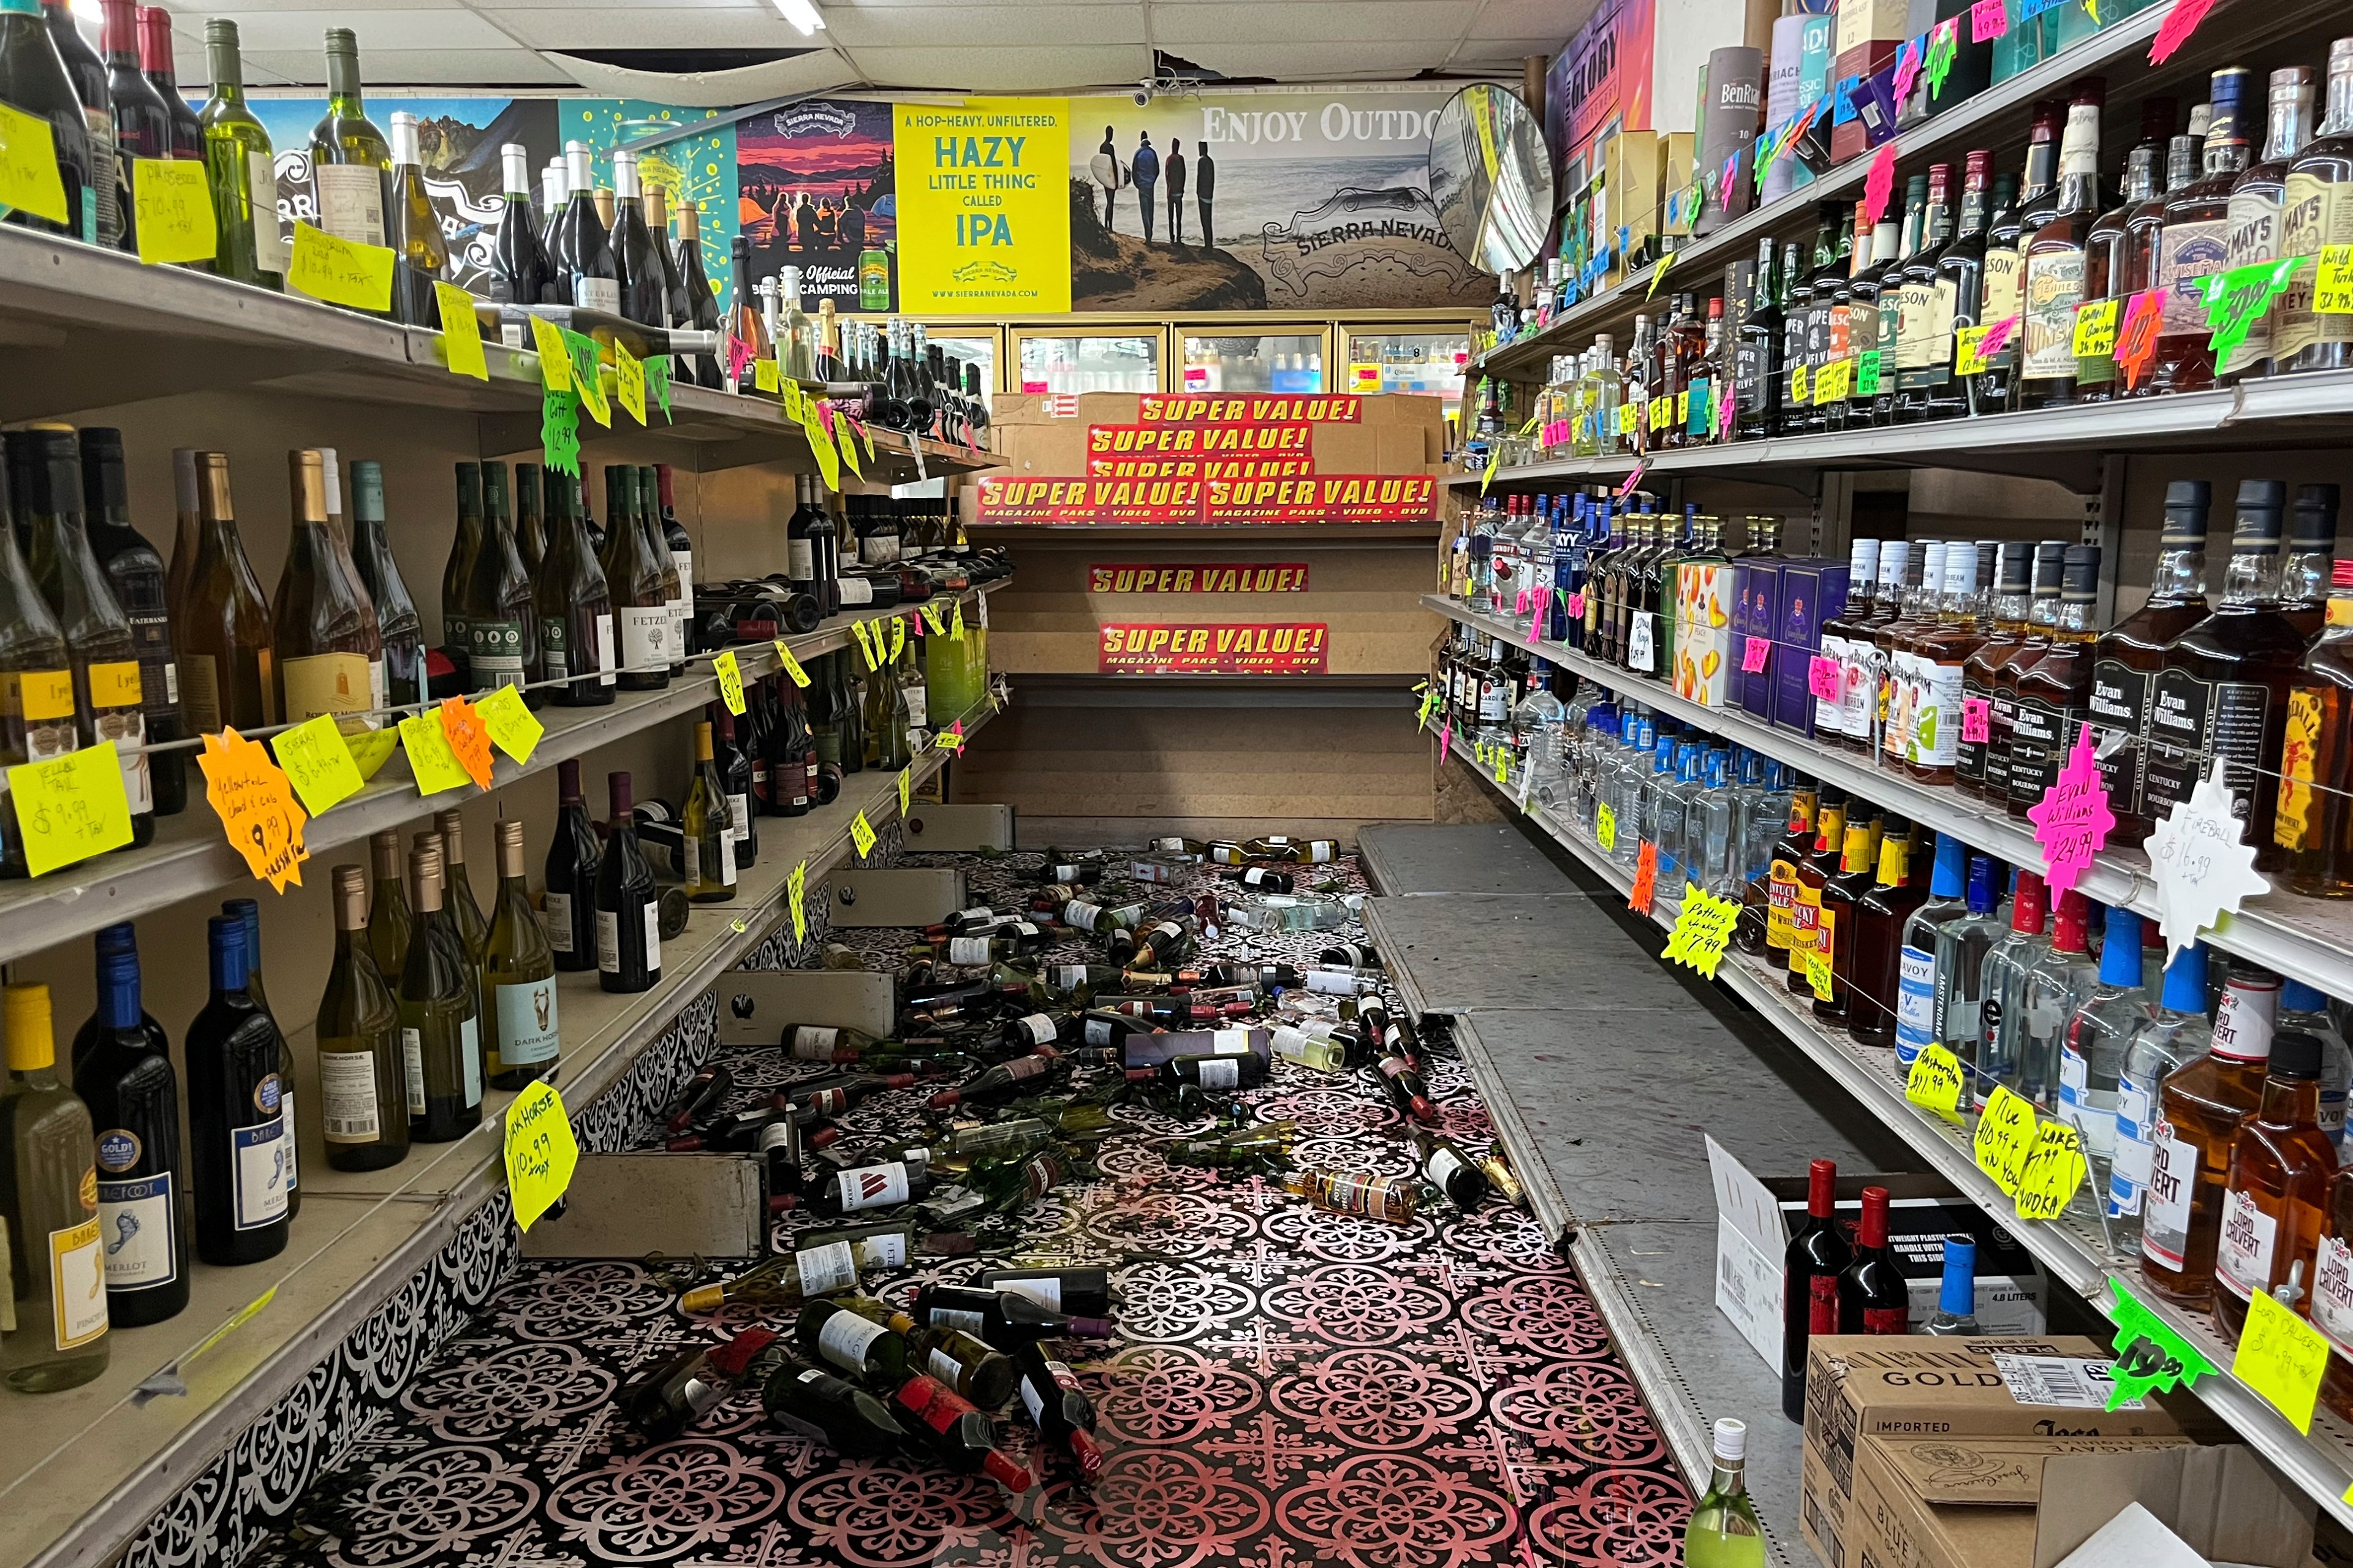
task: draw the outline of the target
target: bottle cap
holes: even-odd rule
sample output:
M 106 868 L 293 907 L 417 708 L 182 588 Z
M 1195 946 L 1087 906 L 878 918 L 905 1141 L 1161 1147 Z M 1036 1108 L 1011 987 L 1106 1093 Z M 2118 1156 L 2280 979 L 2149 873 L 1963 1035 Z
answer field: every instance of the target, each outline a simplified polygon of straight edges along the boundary
M 1745 1460 L 1746 1424 L 1738 1418 L 1724 1417 L 1715 1421 L 1713 1431 L 1713 1447 L 1715 1457 L 1735 1461 Z
M 2165 496 L 2164 518 L 2160 543 L 2163 548 L 2203 548 L 2211 501 L 2211 485 L 2203 479 L 2180 479 L 2168 482 Z
M 1018 1496 L 1026 1494 L 1033 1485 L 1031 1474 L 1027 1468 L 1016 1463 L 1000 1451 L 992 1447 L 983 1454 L 981 1468 L 986 1473 Z
M 2316 1037 L 2301 1030 L 2280 1031 L 2273 1039 L 2267 1074 L 2274 1078 L 2298 1082 L 2316 1080 L 2319 1077 L 2323 1052 L 2321 1042 Z
M 1938 1308 L 1945 1314 L 1955 1317 L 1966 1317 L 1974 1315 L 1974 1275 L 1976 1243 L 1970 1236 L 1957 1233 L 1947 1236 L 1944 1245 L 1944 1268 Z
M 12 984 L 0 992 L 0 1023 L 5 1023 L 7 1066 L 12 1072 L 38 1071 L 55 1065 L 55 1049 L 50 994 L 47 985 L 36 984 Z

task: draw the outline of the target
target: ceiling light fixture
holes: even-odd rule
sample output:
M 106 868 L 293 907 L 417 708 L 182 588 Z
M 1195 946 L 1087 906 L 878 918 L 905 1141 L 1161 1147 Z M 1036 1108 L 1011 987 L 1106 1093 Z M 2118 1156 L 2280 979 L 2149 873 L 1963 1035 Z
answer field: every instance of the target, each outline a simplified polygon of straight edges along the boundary
M 803 36 L 810 36 L 825 27 L 825 23 L 813 0 L 772 0 L 783 18 L 797 27 Z

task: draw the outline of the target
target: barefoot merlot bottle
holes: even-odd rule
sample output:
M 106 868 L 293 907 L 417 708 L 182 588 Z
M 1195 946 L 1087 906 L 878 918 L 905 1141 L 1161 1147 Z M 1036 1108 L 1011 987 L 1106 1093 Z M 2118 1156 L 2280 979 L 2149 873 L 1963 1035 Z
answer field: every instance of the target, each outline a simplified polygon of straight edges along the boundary
M 175 1316 L 188 1302 L 187 1239 L 180 1214 L 186 1179 L 182 1164 L 178 1086 L 165 1035 L 142 1007 L 140 963 L 126 924 L 121 940 L 101 949 L 98 970 L 98 1005 L 90 1048 L 78 1055 L 74 1087 L 89 1108 L 96 1138 L 99 1211 L 110 1321 L 116 1327 L 133 1327 Z
M 234 915 L 215 915 L 206 922 L 212 995 L 190 1026 L 185 1047 L 188 1074 L 197 1253 L 202 1261 L 217 1266 L 255 1263 L 278 1255 L 286 1247 L 292 1161 L 282 1100 L 284 1043 L 277 1026 L 248 991 L 248 952 L 243 920 Z

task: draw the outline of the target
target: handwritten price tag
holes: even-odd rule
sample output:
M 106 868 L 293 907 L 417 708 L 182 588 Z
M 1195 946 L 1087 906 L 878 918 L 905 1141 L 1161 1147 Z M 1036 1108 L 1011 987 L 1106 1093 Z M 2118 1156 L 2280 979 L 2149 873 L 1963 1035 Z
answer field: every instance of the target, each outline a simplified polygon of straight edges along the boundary
M 386 727 L 343 737 L 353 764 L 363 781 L 371 781 L 400 744 L 397 729 Z
M 742 675 L 737 658 L 732 650 L 720 652 L 714 658 L 714 668 L 722 699 L 729 713 L 740 717 L 746 712 Z
M 603 389 L 599 351 L 594 339 L 568 329 L 561 329 L 563 342 L 568 359 L 571 383 L 581 405 L 600 426 L 609 428 L 611 425 L 610 401 Z
M 390 310 L 396 255 L 389 247 L 341 239 L 298 219 L 286 280 L 286 288 L 328 303 L 381 314 Z
M 2073 336 L 2073 352 L 2077 358 L 2099 358 L 2112 355 L 2115 350 L 2124 300 L 2111 298 L 2077 306 Z
M 901 816 L 904 817 L 911 809 L 913 782 L 911 763 L 901 770 L 897 779 L 897 784 Z
M 754 384 L 757 391 L 771 395 L 778 395 L 780 387 L 780 381 L 776 362 L 772 359 L 759 359 L 753 362 Z
M 69 221 L 69 209 L 56 155 L 54 133 L 47 121 L 0 103 L 0 205 L 15 207 L 63 226 Z
M 1742 672 L 1748 674 L 1761 673 L 1766 669 L 1771 648 L 1770 637 L 1749 636 L 1745 641 L 1742 663 Z
M 672 422 L 670 390 L 670 358 L 667 355 L 656 355 L 644 362 L 644 371 L 647 385 L 664 415 L 666 422 Z
M 576 1166 L 580 1152 L 559 1092 L 543 1079 L 530 1083 L 509 1105 L 504 1115 L 503 1152 L 517 1226 L 525 1232 L 564 1196 Z
M 217 235 L 206 164 L 194 160 L 134 159 L 133 187 L 139 258 L 144 264 L 186 263 L 212 259 L 217 253 Z
M 543 463 L 549 468 L 580 478 L 579 398 L 571 391 L 543 391 L 542 440 Z
M 796 867 L 787 880 L 787 899 L 789 913 L 795 934 L 796 943 L 805 942 L 807 934 L 805 899 L 807 866 L 805 860 Z
M 2325 247 L 2320 253 L 2316 274 L 2314 310 L 2317 315 L 2353 315 L 2353 245 Z
M 965 637 L 965 628 L 963 604 L 960 598 L 952 607 L 952 614 L 949 634 L 951 640 L 962 642 Z
M 1840 702 L 1842 699 L 1842 675 L 1840 662 L 1832 658 L 1815 656 L 1810 658 L 1808 667 L 1809 691 L 1818 700 L 1827 702 Z
M 1658 846 L 1651 842 L 1644 842 L 1641 847 L 1634 880 L 1630 894 L 1630 908 L 1635 912 L 1646 917 L 1651 915 L 1655 896 L 1655 888 L 1658 867 Z
M 849 832 L 859 857 L 862 859 L 871 852 L 877 840 L 877 836 L 861 809 L 854 818 Z
M 1596 804 L 1596 842 L 1606 852 L 1614 853 L 1617 840 L 1616 820 L 1612 810 L 1607 804 Z
M 131 815 L 118 753 L 111 742 L 85 748 L 58 758 L 8 768 L 8 790 L 14 796 L 30 875 L 36 877 L 132 842 Z
M 317 817 L 364 788 L 362 776 L 333 715 L 323 714 L 277 735 L 270 743 L 278 766 L 283 770 L 311 816 Z
M 1984 44 L 2007 36 L 2008 19 L 2005 0 L 1975 0 L 1970 15 L 1971 37 L 1973 44 Z
M 439 721 L 452 755 L 466 773 L 480 788 L 490 788 L 493 763 L 491 738 L 478 710 L 468 698 L 460 696 L 446 700 L 438 710 Z
M 489 378 L 486 356 L 472 296 L 464 287 L 436 279 L 434 287 L 441 329 L 446 367 L 452 373 L 486 382 Z
M 2045 882 L 2055 895 L 2074 888 L 2116 825 L 2099 768 L 2088 721 L 2080 725 L 2078 737 L 2057 780 L 2026 814 L 2035 826 L 2037 843 L 2051 865 Z
M 2308 1433 L 2320 1384 L 2329 1356 L 2328 1341 L 2298 1315 L 2260 1289 L 2251 1298 L 2244 1329 L 2232 1363 L 2232 1374 L 2263 1397 L 2303 1432 Z
M 1963 1121 L 1957 1107 L 1964 1080 L 1962 1066 L 1954 1053 L 1942 1045 L 1932 1044 L 1920 1050 L 1906 1077 L 1905 1099 L 1956 1126 Z
M 1972 1143 L 1975 1163 L 2006 1195 L 2017 1195 L 2019 1177 L 2034 1141 L 2036 1121 L 2031 1104 L 2001 1085 L 1994 1089 L 1982 1113 Z
M 2205 279 L 2203 302 L 2211 333 L 2210 347 L 2219 362 L 2242 344 L 2253 325 L 2303 266 L 2315 258 L 2307 255 L 2251 264 L 2215 274 Z
M 263 747 L 230 729 L 205 735 L 199 763 L 207 779 L 207 798 L 221 819 L 228 843 L 242 855 L 255 879 L 267 880 L 281 894 L 289 882 L 300 885 L 299 865 L 309 858 L 302 831 L 308 818 L 288 777 Z
M 1802 405 L 1810 402 L 1811 383 L 1810 369 L 1807 364 L 1800 363 L 1791 367 L 1789 374 L 1788 396 L 1790 403 Z
M 938 732 L 934 737 L 934 748 L 949 750 L 960 753 L 967 740 L 963 731 L 961 719 L 953 722 L 947 730 Z
M 932 635 L 945 636 L 945 622 L 944 613 L 938 602 L 934 600 L 925 602 L 921 607 L 921 612 Z
M 774 644 L 781 667 L 797 686 L 807 689 L 810 684 L 810 679 L 801 666 L 786 642 L 780 639 Z
M 2078 1129 L 2063 1122 L 2048 1121 L 2038 1124 L 2033 1142 L 2021 1167 L 2015 1201 L 2015 1214 L 2021 1220 L 2045 1221 L 2058 1217 L 2084 1184 L 2087 1169 Z
M 1799 965 L 1803 976 L 1817 999 L 1825 1002 L 1832 1001 L 1835 995 L 1833 965 L 1829 955 L 1820 951 L 1819 946 L 1792 950 L 1792 957 Z
M 2244 826 L 2234 811 L 2232 793 L 2224 781 L 2225 761 L 2219 757 L 2189 796 L 2158 822 L 2145 847 L 2152 864 L 2161 931 L 2167 942 L 2168 963 L 2202 930 L 2218 925 L 2224 913 L 2236 913 L 2245 899 L 2270 891 L 2269 882 L 2253 869 L 2255 849 L 2243 842 Z
M 1662 956 L 1670 961 L 1683 963 L 1712 980 L 1727 948 L 1739 911 L 1739 905 L 1687 884 L 1684 900 Z
M 646 380 L 643 363 L 617 340 L 613 349 L 616 370 L 616 395 L 622 406 L 643 426 L 646 423 Z
M 470 776 L 452 751 L 448 737 L 437 717 L 428 713 L 403 719 L 398 729 L 420 795 L 429 795 L 469 784 Z
M 2113 356 L 2128 389 L 2137 386 L 2153 362 L 2159 342 L 2168 289 L 2158 288 L 2134 294 L 2126 303 Z
M 474 706 L 492 742 L 519 764 L 527 764 L 545 730 L 543 724 L 533 714 L 519 690 L 511 683 Z
M 1964 697 L 1962 700 L 1962 739 L 1965 743 L 1981 744 L 1989 742 L 1989 723 L 1990 703 L 1987 699 Z
M 2217 0 L 2174 0 L 2173 5 L 2153 41 L 2148 56 L 2151 65 L 2163 65 L 2191 35 L 2211 9 Z
M 543 388 L 548 393 L 565 393 L 572 390 L 568 352 L 561 330 L 549 321 L 534 315 L 528 319 L 540 363 Z
M 1845 401 L 1852 394 L 1854 365 L 1851 361 L 1840 359 L 1823 366 L 1815 379 L 1813 401 L 1817 406 Z

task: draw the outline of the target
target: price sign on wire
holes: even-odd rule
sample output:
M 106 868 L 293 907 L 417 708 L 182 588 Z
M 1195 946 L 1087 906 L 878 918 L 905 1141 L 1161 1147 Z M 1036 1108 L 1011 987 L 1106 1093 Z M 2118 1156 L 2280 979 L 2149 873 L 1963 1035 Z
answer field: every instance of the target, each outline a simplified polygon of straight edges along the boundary
M 434 285 L 447 368 L 452 373 L 486 382 L 489 378 L 487 360 L 472 295 L 463 287 L 437 279 Z
M 303 832 L 307 817 L 290 780 L 263 746 L 230 730 L 204 735 L 204 751 L 197 761 L 207 780 L 207 798 L 221 819 L 227 842 L 242 855 L 255 879 L 267 880 L 281 894 L 289 882 L 300 885 L 299 865 L 309 857 Z
M 2112 356 L 2115 350 L 2124 300 L 2116 297 L 2080 304 L 2076 310 L 2072 345 L 2073 352 L 2077 358 L 2096 358 Z
M 2040 1122 L 2021 1169 L 2015 1198 L 2015 1214 L 2020 1220 L 2046 1221 L 2058 1217 L 2084 1182 L 2087 1170 L 2079 1131 L 2073 1125 L 2057 1121 Z
M 779 658 L 781 667 L 797 687 L 806 688 L 810 685 L 810 679 L 784 640 L 778 638 L 774 645 Z
M 549 393 L 565 393 L 572 390 L 569 356 L 561 329 L 543 318 L 534 315 L 528 319 L 541 368 L 543 390 Z
M 1963 1068 L 1957 1056 L 1944 1045 L 1931 1044 L 1922 1048 L 1906 1076 L 1905 1099 L 1956 1126 L 1960 1125 L 1959 1099 L 1964 1081 Z
M 2248 1316 L 2232 1364 L 2232 1374 L 2264 1398 L 2301 1431 L 2308 1434 L 2322 1379 L 2330 1357 L 2329 1342 L 2301 1317 L 2260 1289 L 2250 1298 Z
M 2166 940 L 2168 963 L 2202 931 L 2218 925 L 2224 913 L 2236 913 L 2245 899 L 2270 891 L 2270 883 L 2253 869 L 2255 848 L 2244 842 L 2244 824 L 2235 813 L 2232 795 L 2225 781 L 2226 761 L 2220 756 L 2189 797 L 2158 820 L 2145 847 L 2152 865 L 2160 930 Z
M 86 747 L 58 758 L 16 765 L 7 770 L 8 791 L 12 795 L 30 875 L 35 877 L 131 843 L 132 835 L 130 808 L 121 773 L 120 755 L 111 742 Z
M 1630 908 L 1636 913 L 1647 917 L 1652 913 L 1658 868 L 1658 847 L 1655 842 L 1645 841 L 1641 847 L 1634 880 L 1630 894 Z
M 1989 742 L 1990 700 L 1965 696 L 1962 700 L 1962 739 L 1965 743 L 1980 744 Z
M 2090 724 L 2084 721 L 2060 776 L 2026 815 L 2035 826 L 2036 841 L 2050 864 L 2046 883 L 2056 895 L 2076 887 L 2116 825 L 2097 762 Z
M 519 764 L 527 764 L 545 728 L 533 714 L 516 687 L 511 683 L 475 705 L 491 742 Z
M 16 208 L 62 226 L 69 221 L 69 208 L 56 154 L 54 132 L 47 121 L 0 102 L 0 205 Z
M 489 789 L 493 763 L 491 738 L 478 710 L 468 698 L 459 696 L 448 699 L 438 708 L 438 716 L 452 756 L 478 787 Z
M 713 666 L 721 696 L 729 713 L 737 717 L 743 716 L 746 710 L 742 675 L 738 659 L 732 650 L 721 651 L 714 658 Z
M 390 310 L 396 256 L 391 248 L 339 238 L 298 219 L 285 282 L 288 289 L 331 304 L 381 313 Z
M 1662 956 L 1670 961 L 1683 963 L 1712 980 L 1727 948 L 1740 909 L 1736 902 L 1711 895 L 1693 884 L 1687 884 L 1682 907 Z
M 1841 662 L 1833 657 L 1814 656 L 1810 658 L 1808 668 L 1809 691 L 1817 700 L 1827 702 L 1840 702 L 1842 695 L 1842 676 Z
M 617 340 L 613 346 L 616 369 L 616 395 L 622 406 L 643 426 L 646 423 L 647 391 L 644 365 Z
M 525 1232 L 565 1195 L 577 1163 L 579 1149 L 558 1090 L 543 1079 L 528 1085 L 508 1107 L 504 1114 L 503 1152 L 517 1226 Z
M 1610 806 L 1605 804 L 1596 804 L 1596 842 L 1605 853 L 1614 853 L 1617 838 L 1615 816 Z
M 2159 342 L 2168 289 L 2159 288 L 2134 293 L 2126 303 L 2114 352 L 2115 363 L 2128 389 L 2137 387 L 2154 360 Z
M 399 726 L 402 746 L 406 752 L 420 796 L 430 795 L 470 783 L 469 772 L 453 752 L 448 735 L 435 714 L 425 714 L 403 718 Z
M 1823 952 L 1817 944 L 1801 948 L 1792 947 L 1791 955 L 1816 998 L 1824 1002 L 1833 1001 L 1835 996 L 1833 964 L 1829 954 Z
M 322 714 L 278 734 L 269 744 L 280 768 L 283 770 L 311 816 L 316 817 L 360 791 L 364 781 L 333 715 Z
M 2019 1178 L 2034 1143 L 2036 1121 L 2031 1104 L 2003 1086 L 1997 1086 L 1983 1110 L 1972 1143 L 1975 1163 L 2007 1195 L 2015 1197 L 2019 1190 Z
M 2318 259 L 2313 309 L 2316 315 L 2353 315 L 2353 245 L 2324 246 Z

